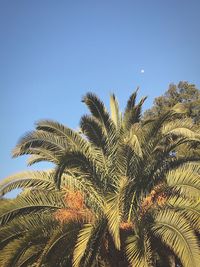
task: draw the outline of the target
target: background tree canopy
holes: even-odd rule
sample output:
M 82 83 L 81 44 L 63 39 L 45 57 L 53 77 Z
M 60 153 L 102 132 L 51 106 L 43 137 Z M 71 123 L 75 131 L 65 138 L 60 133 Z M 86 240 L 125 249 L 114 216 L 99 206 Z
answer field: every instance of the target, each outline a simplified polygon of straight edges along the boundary
M 194 123 L 200 123 L 200 91 L 196 86 L 196 85 L 189 83 L 185 81 L 180 81 L 177 85 L 172 83 L 173 84 L 170 84 L 168 89 L 165 93 L 165 94 L 156 98 L 155 98 L 153 107 L 145 112 L 144 115 L 144 119 L 150 119 L 159 115 L 164 111 L 166 111 L 174 106 L 175 104 L 180 103 L 184 103 L 187 108 L 187 114 L 183 116 L 187 116 L 193 119 Z

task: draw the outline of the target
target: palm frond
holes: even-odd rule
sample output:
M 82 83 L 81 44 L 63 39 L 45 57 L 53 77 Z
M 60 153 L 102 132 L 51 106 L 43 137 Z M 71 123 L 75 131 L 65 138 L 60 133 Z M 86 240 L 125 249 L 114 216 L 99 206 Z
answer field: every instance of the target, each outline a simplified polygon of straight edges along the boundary
M 6 178 L 2 181 L 0 183 L 0 196 L 2 196 L 7 193 L 17 188 L 25 188 L 36 187 L 39 189 L 45 189 L 50 190 L 55 189 L 53 177 L 54 177 L 54 172 L 53 170 L 50 170 L 46 171 L 26 171 L 12 175 Z
M 31 266 L 29 265 L 33 266 L 37 259 L 43 248 L 44 247 L 40 245 L 42 244 L 36 244 L 38 245 L 33 245 L 27 248 L 27 249 L 22 256 L 18 262 L 17 267 L 22 267 Z
M 187 163 L 189 164 L 184 164 L 183 166 L 178 168 L 174 170 L 169 171 L 166 177 L 167 183 L 168 185 L 178 191 L 182 194 L 193 198 L 198 198 L 200 193 L 200 177 L 199 172 L 200 168 L 199 164 L 193 164 Z
M 153 233 L 163 241 L 180 259 L 184 267 L 188 267 L 193 266 L 197 267 L 200 261 L 200 258 L 198 242 L 196 236 L 191 227 L 189 223 L 177 212 L 169 210 L 161 210 L 155 217 L 155 224 L 152 228 Z
M 38 233 L 42 227 L 44 231 L 48 231 L 49 228 L 53 228 L 58 224 L 56 220 L 54 219 L 50 213 L 43 213 L 39 212 L 39 213 L 26 214 L 26 215 L 19 216 L 10 222 L 0 228 L 0 246 L 1 248 L 7 244 L 9 242 L 13 240 L 23 236 L 27 233 L 32 231 L 33 229 L 37 229 Z
M 85 252 L 89 241 L 93 230 L 93 225 L 89 224 L 85 224 L 83 228 L 80 231 L 78 235 L 77 243 L 76 244 L 73 255 L 73 267 L 79 267 L 80 265 L 81 260 L 84 255 Z
M 9 243 L 1 252 L 0 259 L 0 263 L 2 267 L 17 266 L 17 263 L 20 258 L 23 254 L 27 248 L 27 247 L 24 246 L 24 242 L 27 246 L 27 242 L 22 238 L 18 239 L 17 239 Z
M 49 238 L 49 239 L 46 243 L 44 248 L 38 260 L 37 259 L 37 263 L 36 267 L 44 266 L 42 265 L 49 261 L 48 260 L 50 256 L 55 250 L 56 248 L 59 249 L 59 243 L 60 245 L 61 241 L 64 241 L 64 251 L 65 257 L 71 257 L 74 244 L 78 231 L 80 227 L 79 226 L 74 224 L 73 225 L 67 224 L 69 225 L 65 225 L 65 227 L 60 227 L 60 226 L 52 232 L 52 234 Z M 61 254 L 63 253 L 58 253 L 57 258 L 61 257 Z
M 103 125 L 105 130 L 107 133 L 109 132 L 111 127 L 113 127 L 113 125 L 108 112 L 107 112 L 105 107 L 103 103 L 95 94 L 91 93 L 88 93 L 83 97 L 82 102 L 83 102 L 87 105 L 92 115 Z
M 30 155 L 28 159 L 27 160 L 27 165 L 30 166 L 36 163 L 38 163 L 42 161 L 47 161 L 57 165 L 58 164 L 60 159 L 60 155 L 57 155 L 51 151 L 47 151 L 47 150 L 43 148 L 41 149 L 31 148 L 29 152 L 28 150 L 27 153 Z
M 131 131 L 130 133 L 130 137 L 127 141 L 127 142 L 131 147 L 136 154 L 140 157 L 142 157 L 143 154 L 142 149 L 139 138 L 138 137 L 135 133 L 134 135 L 134 131 Z
M 148 98 L 146 97 L 145 97 L 141 99 L 140 102 L 129 110 L 129 109 L 126 110 L 124 116 L 124 128 L 128 130 L 130 129 L 133 124 L 139 122 L 139 121 L 141 117 L 142 106 L 145 101 Z
M 37 130 L 39 131 L 34 131 L 27 134 L 19 140 L 19 141 L 16 147 L 14 148 L 13 153 L 13 157 L 16 157 L 22 155 L 30 154 L 32 148 L 33 149 L 43 148 L 47 150 L 52 151 L 58 156 L 62 156 L 63 154 L 67 149 L 68 148 L 64 138 L 59 137 L 54 135 L 53 133 L 49 133 L 44 131 L 41 131 Z
M 170 130 L 167 131 L 166 128 L 164 132 L 163 130 L 163 134 L 165 134 L 165 136 L 169 135 L 179 137 L 188 138 L 189 140 L 192 139 L 194 141 L 199 141 L 200 143 L 200 134 L 196 133 L 193 131 L 184 127 L 180 127 Z
M 85 224 L 83 229 L 81 230 L 80 230 L 74 251 L 73 258 L 73 267 L 74 267 L 83 266 L 81 267 L 93 266 L 93 263 L 94 265 L 99 254 L 99 251 L 102 245 L 102 240 L 104 236 L 106 229 L 106 219 L 102 218 L 94 224 L 93 225 L 89 224 Z
M 138 90 L 139 90 L 139 87 L 138 87 L 135 92 L 132 93 L 127 102 L 126 109 L 125 108 L 125 113 L 131 111 L 135 106 L 136 99 Z
M 56 183 L 59 189 L 59 187 L 61 182 L 61 178 L 63 173 L 65 169 L 75 168 L 79 170 L 79 172 L 85 175 L 85 177 L 87 176 L 90 181 L 99 188 L 101 188 L 101 177 L 102 172 L 104 172 L 103 166 L 101 166 L 98 162 L 98 158 L 95 158 L 96 160 L 89 158 L 85 155 L 82 153 L 78 151 L 75 151 L 71 152 L 66 152 L 62 160 L 56 170 L 54 178 Z
M 146 233 L 143 236 L 133 235 L 129 237 L 128 238 L 126 244 L 127 242 L 126 249 L 126 254 L 131 266 L 136 267 L 149 267 L 153 266 L 152 263 L 152 251 L 150 241 Z
M 173 196 L 167 199 L 166 200 L 165 205 L 168 207 L 179 211 L 181 215 L 183 215 L 185 219 L 189 220 L 188 221 L 191 225 L 196 231 L 200 232 L 200 219 L 199 221 L 200 215 L 200 200 L 193 200 L 185 198 L 183 198 L 180 196 Z
M 155 137 L 158 133 L 163 127 L 163 125 L 171 120 L 172 121 L 174 117 L 178 114 L 183 114 L 185 113 L 185 109 L 184 105 L 180 104 L 181 105 L 177 104 L 179 105 L 175 105 L 175 107 L 171 108 L 171 109 L 161 113 L 159 116 L 150 122 L 144 125 L 144 128 L 148 130 L 146 130 L 147 134 L 146 138 L 147 140 L 153 136 Z
M 113 121 L 117 129 L 119 129 L 121 125 L 121 121 L 118 101 L 117 100 L 114 94 L 111 94 L 110 97 L 110 104 L 111 118 Z
M 103 149 L 104 149 L 105 143 L 105 134 L 103 130 L 102 126 L 99 122 L 99 121 L 92 117 L 87 115 L 83 116 L 82 116 L 80 123 L 80 126 L 81 130 L 88 139 L 92 144 Z
M 122 177 L 120 182 L 119 183 L 119 187 L 114 194 L 111 194 L 107 200 L 105 211 L 108 221 L 108 227 L 111 234 L 113 238 L 114 242 L 115 245 L 118 250 L 120 249 L 120 233 L 119 229 L 121 220 L 121 216 L 123 212 L 123 208 L 122 203 L 124 203 L 124 196 L 126 189 L 126 187 L 128 183 L 126 178 L 124 177 Z
M 41 120 L 36 123 L 37 129 L 40 130 L 45 131 L 49 133 L 53 133 L 54 135 L 59 136 L 62 141 L 62 137 L 65 141 L 65 142 L 70 149 L 80 149 L 84 150 L 84 151 L 89 149 L 89 145 L 87 141 L 77 132 L 57 122 L 49 120 Z
M 16 199 L 10 200 L 1 207 L 0 214 L 0 225 L 3 225 L 7 223 L 11 220 L 18 215 L 26 214 L 28 212 L 35 212 L 41 210 L 53 210 L 62 208 L 66 207 L 66 203 L 64 202 L 62 194 L 49 191 L 41 192 L 36 194 L 32 191 L 19 195 Z

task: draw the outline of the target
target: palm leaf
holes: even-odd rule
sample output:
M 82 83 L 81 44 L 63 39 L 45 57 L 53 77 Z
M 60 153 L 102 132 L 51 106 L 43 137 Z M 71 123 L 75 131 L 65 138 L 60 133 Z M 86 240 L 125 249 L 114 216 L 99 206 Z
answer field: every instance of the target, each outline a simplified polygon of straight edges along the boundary
M 103 149 L 104 149 L 105 143 L 105 134 L 103 130 L 102 126 L 99 122 L 99 121 L 92 117 L 87 115 L 83 116 L 82 116 L 80 123 L 80 126 L 81 130 L 88 139 L 92 144 Z
M 131 265 L 131 266 L 136 267 L 151 267 L 152 265 L 151 261 L 152 255 L 152 251 L 149 238 L 148 238 L 147 234 L 144 234 L 144 236 L 141 236 L 133 235 L 128 238 L 126 244 L 127 242 L 126 249 L 126 254 Z
M 138 87 L 135 92 L 132 93 L 127 102 L 126 109 L 125 108 L 125 113 L 131 111 L 135 106 L 136 99 L 138 90 L 139 90 L 139 87 Z
M 84 150 L 84 151 L 89 149 L 89 145 L 87 141 L 77 132 L 57 122 L 50 120 L 41 120 L 36 123 L 36 128 L 39 130 L 45 131 L 49 133 L 53 133 L 55 136 L 59 136 L 62 141 L 62 139 L 63 137 L 65 141 L 67 145 L 67 146 L 73 149 L 80 149 Z
M 64 240 L 64 250 L 65 257 L 70 257 L 72 253 L 72 250 L 74 245 L 75 239 L 79 229 L 79 226 L 74 224 L 67 224 L 69 225 L 65 225 L 65 227 L 60 227 L 60 226 L 55 229 L 47 242 L 37 262 L 37 263 L 36 267 L 38 267 L 42 266 L 48 261 L 50 254 L 52 254 L 56 248 L 59 249 L 59 246 L 60 242 Z M 58 252 L 58 256 L 59 258 L 59 254 Z
M 169 210 L 163 210 L 158 213 L 155 217 L 155 224 L 152 228 L 153 233 L 163 241 L 180 259 L 183 265 L 183 266 L 187 267 L 192 266 L 197 267 L 200 261 L 198 242 L 196 237 L 189 223 L 177 212 Z
M 4 204 L 0 211 L 0 224 L 3 225 L 13 219 L 16 215 L 20 215 L 25 214 L 28 212 L 35 212 L 39 210 L 41 211 L 44 210 L 53 210 L 63 208 L 67 206 L 64 202 L 63 197 L 61 193 L 53 193 L 50 191 L 45 194 L 42 191 L 41 193 L 37 192 L 37 194 L 33 194 L 35 193 L 31 191 L 30 192 L 23 194 L 20 195 L 15 199 L 8 201 L 8 203 Z
M 38 212 L 40 213 L 29 214 L 21 216 L 19 216 L 10 222 L 0 228 L 0 247 L 4 246 L 9 242 L 19 237 L 23 236 L 27 233 L 32 231 L 33 229 L 37 229 L 38 233 L 40 231 L 39 229 L 43 227 L 47 231 L 49 227 L 54 228 L 57 224 L 57 223 L 50 213 L 49 214 Z
M 112 125 L 112 121 L 110 120 L 109 113 L 107 112 L 105 107 L 103 103 L 96 95 L 91 93 L 87 93 L 86 96 L 83 97 L 82 102 L 84 102 L 88 107 L 92 115 L 103 125 L 106 132 L 110 132 L 109 131 Z
M 89 224 L 85 224 L 83 229 L 81 230 L 80 230 L 74 251 L 73 258 L 73 267 L 80 266 L 85 267 L 89 266 L 93 266 L 95 263 L 99 254 L 99 251 L 102 245 L 102 240 L 104 236 L 106 229 L 106 220 L 103 218 L 98 219 L 93 225 Z
M 114 194 L 111 194 L 107 200 L 105 211 L 108 220 L 108 224 L 109 230 L 113 238 L 114 242 L 115 245 L 118 250 L 120 249 L 120 233 L 119 229 L 121 220 L 121 216 L 123 211 L 122 203 L 124 203 L 124 196 L 126 189 L 127 184 L 128 186 L 127 179 L 123 177 L 120 182 L 119 185 L 119 187 Z
M 141 116 L 142 106 L 145 101 L 147 97 L 145 97 L 140 100 L 140 102 L 135 106 L 131 108 L 133 109 L 127 109 L 124 115 L 124 128 L 128 130 L 130 129 L 133 124 L 139 122 Z
M 166 201 L 165 205 L 170 208 L 178 210 L 188 221 L 191 225 L 196 231 L 200 232 L 200 219 L 199 221 L 200 215 L 200 202 L 199 200 L 195 201 L 190 199 L 183 198 L 179 196 L 173 196 L 166 200 Z
M 193 165 L 195 164 L 189 164 L 190 163 L 183 165 L 183 166 L 171 171 L 169 171 L 166 177 L 167 181 L 167 184 L 177 190 L 181 193 L 187 196 L 195 198 L 197 197 L 198 199 L 200 192 L 200 186 L 199 171 L 200 169 L 199 164 Z
M 121 125 L 121 120 L 120 116 L 119 105 L 117 100 L 114 94 L 111 94 L 110 97 L 110 104 L 111 118 L 113 121 L 117 129 L 119 129 Z
M 59 156 L 63 155 L 63 154 L 67 149 L 67 144 L 65 141 L 65 139 L 54 135 L 54 134 L 43 131 L 34 131 L 27 134 L 19 140 L 18 144 L 17 145 L 13 151 L 13 157 L 16 157 L 21 155 L 30 154 L 32 148 L 33 149 L 43 148 L 47 150 L 52 151 L 58 155 Z
M 79 267 L 80 265 L 81 260 L 84 255 L 86 249 L 92 233 L 93 229 L 93 225 L 89 224 L 85 224 L 83 228 L 80 231 L 78 235 L 77 243 L 76 244 L 73 255 L 73 267 Z
M 51 170 L 47 171 L 26 171 L 19 173 L 15 174 L 4 179 L 0 184 L 0 195 L 2 196 L 7 193 L 14 189 L 19 188 L 25 188 L 36 187 L 40 189 L 45 189 L 50 190 L 55 189 L 53 177 L 54 177 L 54 172 Z

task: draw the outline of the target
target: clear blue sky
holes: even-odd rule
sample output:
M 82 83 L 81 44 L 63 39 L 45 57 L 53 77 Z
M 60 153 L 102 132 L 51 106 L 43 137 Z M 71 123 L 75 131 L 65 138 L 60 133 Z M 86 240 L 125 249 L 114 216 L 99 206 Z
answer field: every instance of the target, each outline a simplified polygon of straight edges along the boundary
M 115 92 L 123 108 L 125 101 L 133 90 L 139 85 L 141 89 L 140 95 L 149 95 L 145 108 L 150 107 L 155 97 L 164 93 L 169 83 L 184 80 L 200 85 L 200 0 L 189 0 L 137 0 L 128 1 L 108 0 L 78 0 L 0 0 L 0 113 L 1 117 L 0 142 L 0 179 L 14 172 L 26 169 L 25 158 L 11 159 L 11 151 L 19 138 L 26 132 L 33 129 L 34 122 L 43 118 L 49 118 L 57 120 L 73 128 L 77 128 L 80 116 L 86 111 L 80 99 L 88 91 L 96 92 L 108 105 L 108 97 L 110 92 Z M 42 169 L 44 165 L 37 166 Z M 143 68 L 145 73 L 140 73 Z

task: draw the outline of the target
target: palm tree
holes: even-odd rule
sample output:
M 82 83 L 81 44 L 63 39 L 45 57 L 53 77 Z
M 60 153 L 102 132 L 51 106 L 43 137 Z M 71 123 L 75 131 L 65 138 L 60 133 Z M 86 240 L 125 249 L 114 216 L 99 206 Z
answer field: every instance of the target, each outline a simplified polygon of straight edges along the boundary
M 180 104 L 151 121 L 140 121 L 141 110 L 145 97 L 135 104 L 137 91 L 130 96 L 124 114 L 121 113 L 115 96 L 111 94 L 110 103 L 110 115 L 104 105 L 96 95 L 89 93 L 82 99 L 90 111 L 91 115 L 84 115 L 81 119 L 79 132 L 75 131 L 54 121 L 44 120 L 36 123 L 36 130 L 25 135 L 19 142 L 13 152 L 13 156 L 30 155 L 28 164 L 44 161 L 52 162 L 55 166 L 54 170 L 39 172 L 26 172 L 14 175 L 4 180 L 1 185 L 1 191 L 2 195 L 15 188 L 24 188 L 24 192 L 15 199 L 7 202 L 1 207 L 0 220 L 2 227 L 0 231 L 2 254 L 0 261 L 2 266 L 42 266 L 139 266 L 175 266 L 176 262 L 184 266 L 198 266 L 199 258 L 198 234 L 200 229 L 199 219 L 200 209 L 199 197 L 200 187 L 200 153 L 198 145 L 200 141 L 200 129 L 189 119 L 179 120 L 176 115 L 185 112 L 184 107 Z

